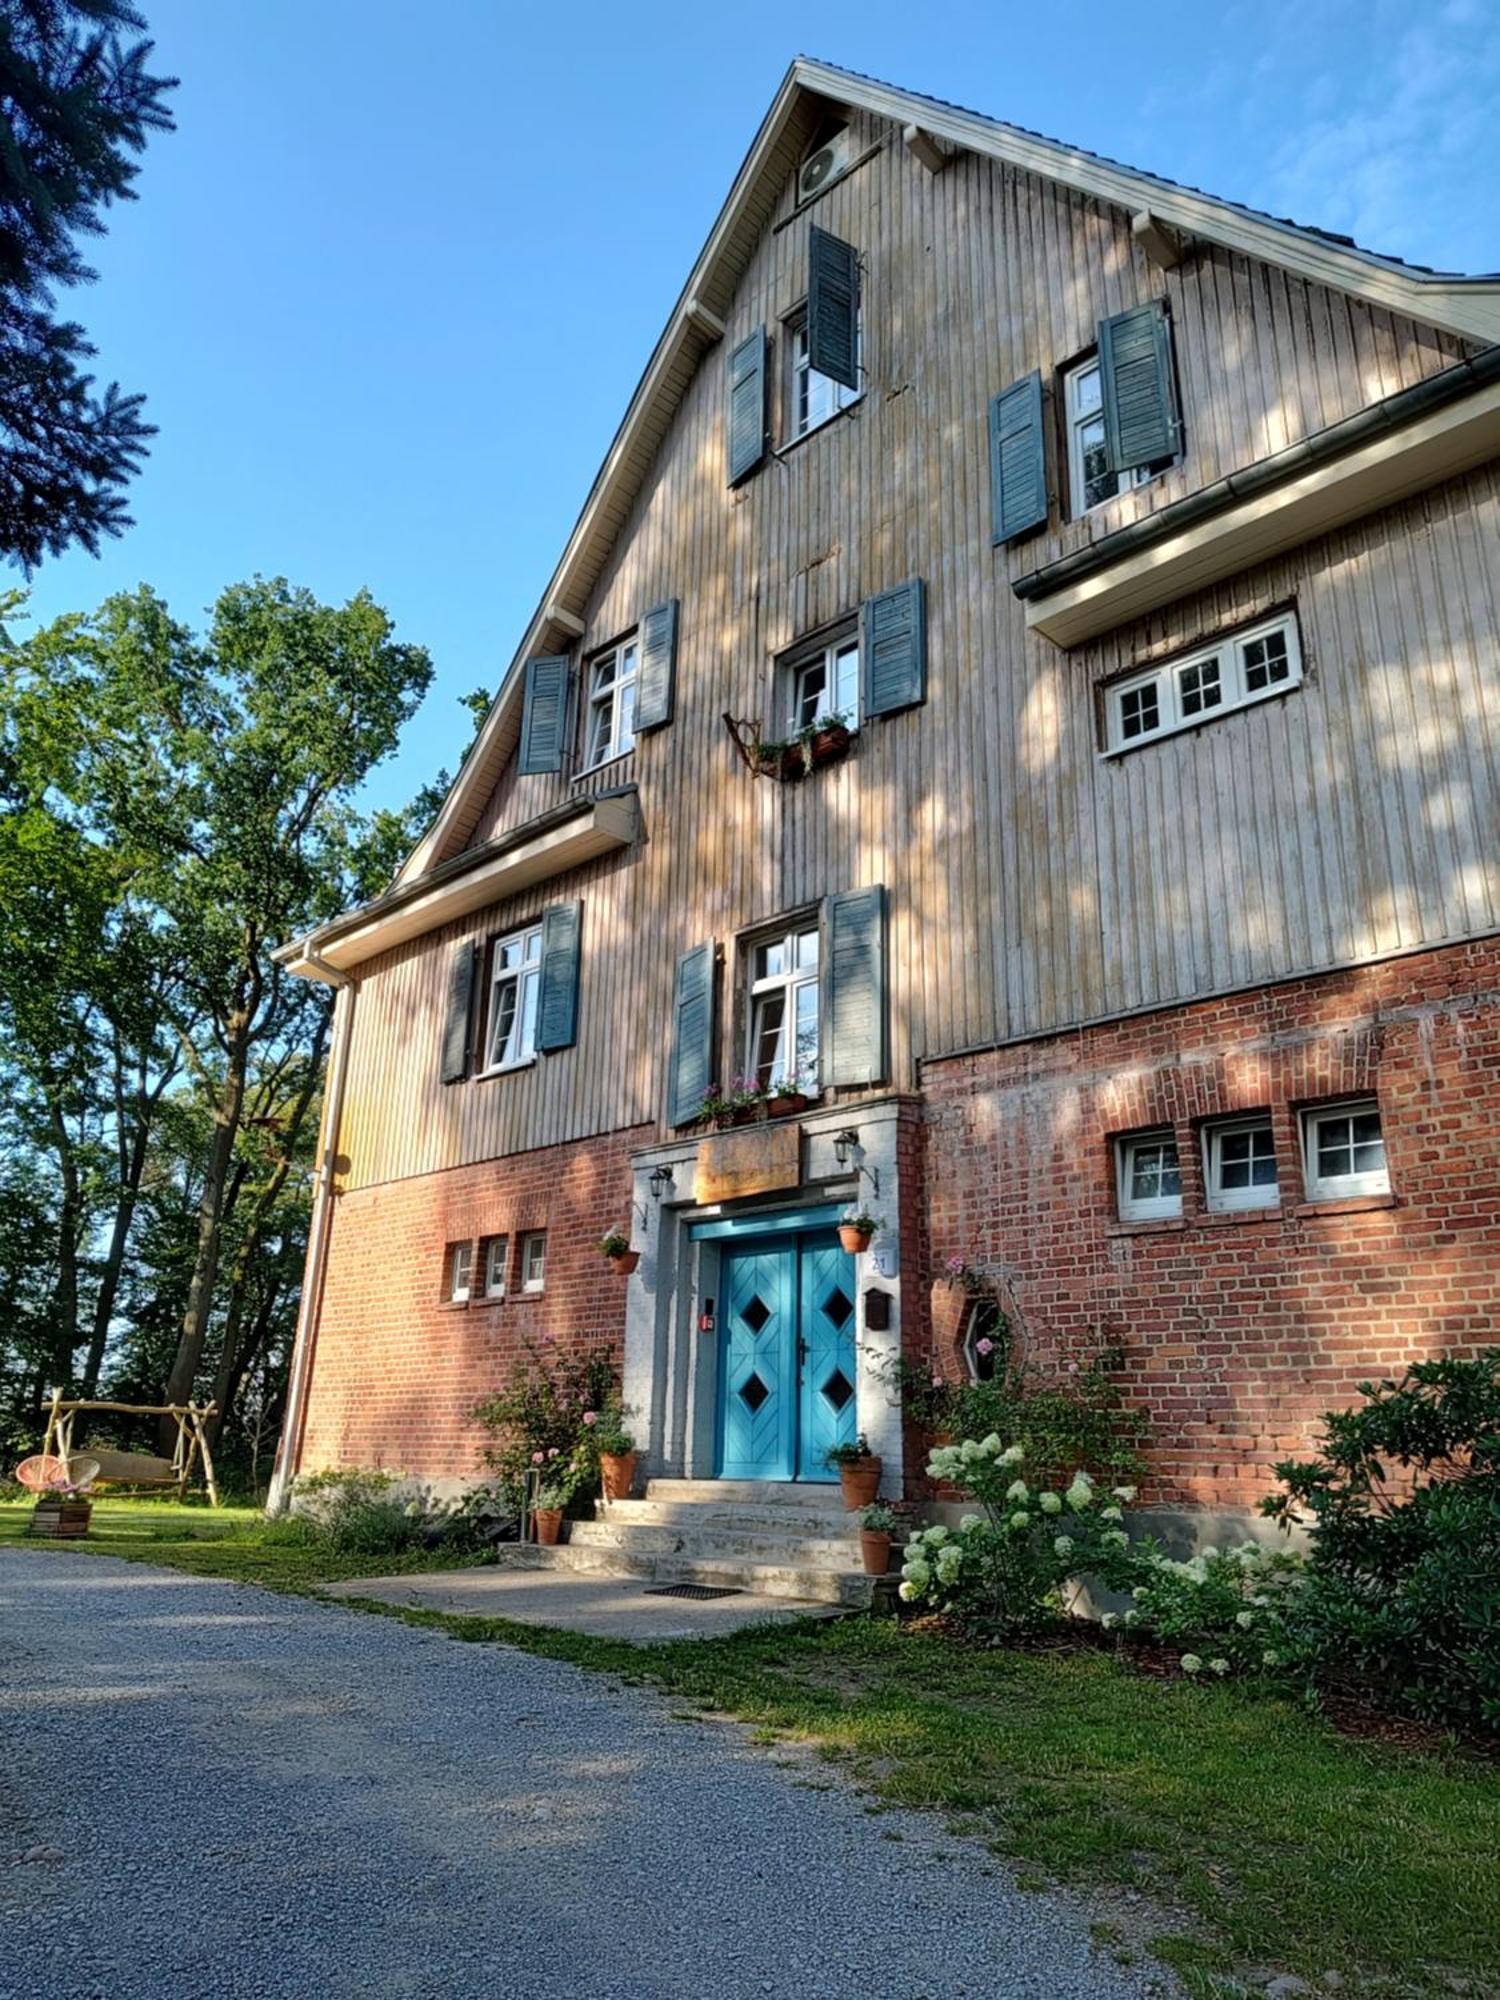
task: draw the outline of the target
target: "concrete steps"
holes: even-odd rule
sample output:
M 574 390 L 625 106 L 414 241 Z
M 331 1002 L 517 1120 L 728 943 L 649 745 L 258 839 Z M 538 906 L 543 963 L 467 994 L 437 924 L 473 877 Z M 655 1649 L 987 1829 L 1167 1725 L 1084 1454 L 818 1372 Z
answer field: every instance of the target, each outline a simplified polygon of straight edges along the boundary
M 638 1578 L 658 1584 L 695 1583 L 855 1609 L 869 1608 L 894 1588 L 894 1580 L 869 1577 L 861 1567 L 858 1516 L 844 1509 L 837 1485 L 735 1481 L 651 1480 L 643 1499 L 597 1503 L 595 1519 L 571 1524 L 568 1542 L 557 1547 L 505 1544 L 497 1552 L 500 1562 L 513 1567 L 566 1569 L 588 1574 Z

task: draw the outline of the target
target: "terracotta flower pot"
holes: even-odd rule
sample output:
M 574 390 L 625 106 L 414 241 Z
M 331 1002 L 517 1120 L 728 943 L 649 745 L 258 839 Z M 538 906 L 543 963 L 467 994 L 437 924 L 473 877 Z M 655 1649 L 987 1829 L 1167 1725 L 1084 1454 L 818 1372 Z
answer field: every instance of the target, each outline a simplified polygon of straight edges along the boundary
M 840 1242 L 844 1250 L 852 1255 L 858 1255 L 867 1250 L 875 1232 L 859 1229 L 847 1224 L 840 1224 L 839 1229 Z
M 862 1459 L 842 1464 L 838 1467 L 845 1509 L 851 1511 L 858 1510 L 875 1503 L 884 1462 L 880 1457 L 872 1455 Z
M 40 1537 L 59 1539 L 73 1539 L 88 1535 L 92 1506 L 90 1499 L 46 1497 L 38 1501 L 31 1518 L 29 1532 Z
M 610 1255 L 607 1260 L 612 1270 L 618 1274 L 627 1276 L 633 1273 L 639 1264 L 640 1252 L 634 1249 L 630 1249 L 622 1253 Z
M 624 1454 L 601 1453 L 600 1458 L 603 1492 L 606 1501 L 618 1501 L 628 1498 L 633 1484 L 638 1453 L 632 1451 Z
M 888 1532 L 861 1530 L 861 1551 L 865 1573 L 875 1576 L 883 1576 L 888 1572 L 890 1563 L 891 1537 Z
M 536 1540 L 539 1545 L 554 1546 L 560 1543 L 563 1518 L 563 1510 L 559 1508 L 535 1508 L 532 1514 Z

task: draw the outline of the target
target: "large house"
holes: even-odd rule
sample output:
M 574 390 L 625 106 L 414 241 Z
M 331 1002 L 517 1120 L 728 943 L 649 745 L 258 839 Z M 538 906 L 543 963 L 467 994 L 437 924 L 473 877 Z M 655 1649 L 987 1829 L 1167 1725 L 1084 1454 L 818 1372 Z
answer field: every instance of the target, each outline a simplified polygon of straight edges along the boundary
M 345 1463 L 472 1480 L 482 1439 L 471 1413 L 529 1341 L 616 1345 L 648 1473 L 657 1480 L 817 1483 L 831 1444 L 865 1432 L 898 1492 L 917 1475 L 893 1380 L 898 1355 L 952 1377 L 977 1364 L 975 1309 L 1003 1308 L 1026 1355 L 1059 1370 L 1117 1349 L 1126 1396 L 1150 1410 L 1157 1502 L 1245 1508 L 1361 1379 L 1494 1338 L 1500 1241 L 1500 280 L 1436 273 L 828 65 L 798 59 L 787 75 L 657 345 L 489 713 L 436 820 L 388 892 L 287 948 L 285 962 L 338 988 L 318 1199 L 279 1476 Z M 704 1095 L 742 1079 L 782 1095 L 748 1126 L 703 1121 Z M 867 1253 L 847 1255 L 834 1225 L 857 1206 L 883 1222 Z M 617 1277 L 597 1247 L 607 1228 L 629 1230 L 639 1266 Z M 947 1277 L 951 1259 L 985 1280 L 979 1298 Z

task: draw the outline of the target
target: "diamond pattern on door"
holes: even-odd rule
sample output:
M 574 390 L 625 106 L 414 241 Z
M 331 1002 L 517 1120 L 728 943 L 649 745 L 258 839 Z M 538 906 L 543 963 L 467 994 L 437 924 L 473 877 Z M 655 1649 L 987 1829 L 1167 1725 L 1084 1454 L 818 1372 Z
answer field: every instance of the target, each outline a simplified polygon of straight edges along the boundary
M 772 1392 L 757 1374 L 753 1374 L 740 1387 L 738 1393 L 752 1413 L 757 1412 Z
M 722 1253 L 721 1282 L 724 1333 L 720 1361 L 720 1471 L 724 1477 L 779 1480 L 792 1478 L 795 1451 L 797 1338 L 796 1255 L 794 1246 L 781 1239 L 728 1248 Z
M 836 1412 L 841 1412 L 855 1394 L 854 1387 L 842 1370 L 836 1368 L 833 1373 L 823 1385 L 822 1393 Z
M 827 1461 L 827 1452 L 836 1445 L 853 1441 L 857 1433 L 856 1291 L 853 1260 L 833 1239 L 812 1236 L 803 1239 L 800 1255 L 799 1315 L 804 1361 L 799 1407 L 797 1478 L 827 1481 L 838 1477 Z
M 742 1316 L 752 1333 L 758 1335 L 772 1316 L 771 1310 L 766 1306 L 759 1296 L 754 1296 L 744 1308 Z
M 822 1310 L 835 1329 L 841 1329 L 846 1325 L 854 1310 L 853 1303 L 841 1286 L 836 1285 L 823 1303 Z

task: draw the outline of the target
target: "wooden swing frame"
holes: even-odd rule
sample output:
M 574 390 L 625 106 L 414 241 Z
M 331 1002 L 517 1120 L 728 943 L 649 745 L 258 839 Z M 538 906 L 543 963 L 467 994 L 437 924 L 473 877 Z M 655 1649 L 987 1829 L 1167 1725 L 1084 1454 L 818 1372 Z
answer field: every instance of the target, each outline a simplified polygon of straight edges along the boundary
M 73 1427 L 77 1413 L 85 1411 L 104 1411 L 129 1415 L 170 1416 L 176 1421 L 177 1435 L 169 1476 L 132 1479 L 126 1474 L 114 1479 L 101 1475 L 104 1485 L 175 1487 L 177 1500 L 184 1500 L 197 1462 L 201 1457 L 203 1485 L 212 1508 L 220 1507 L 220 1500 L 205 1425 L 207 1419 L 217 1414 L 217 1405 L 131 1405 L 113 1401 L 66 1398 L 57 1390 L 51 1399 L 43 1453 L 60 1459 L 69 1478 L 70 1459 L 74 1456 Z M 86 1447 L 76 1450 L 79 1458 L 90 1456 Z

